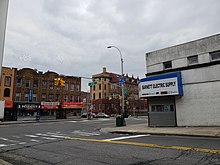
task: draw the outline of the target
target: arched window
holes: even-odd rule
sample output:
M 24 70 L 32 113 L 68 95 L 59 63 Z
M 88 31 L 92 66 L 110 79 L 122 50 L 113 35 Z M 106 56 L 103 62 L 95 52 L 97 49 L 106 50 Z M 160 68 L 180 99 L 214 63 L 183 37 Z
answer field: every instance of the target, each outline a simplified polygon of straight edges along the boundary
M 10 97 L 10 89 L 9 88 L 5 88 L 4 93 L 4 97 Z

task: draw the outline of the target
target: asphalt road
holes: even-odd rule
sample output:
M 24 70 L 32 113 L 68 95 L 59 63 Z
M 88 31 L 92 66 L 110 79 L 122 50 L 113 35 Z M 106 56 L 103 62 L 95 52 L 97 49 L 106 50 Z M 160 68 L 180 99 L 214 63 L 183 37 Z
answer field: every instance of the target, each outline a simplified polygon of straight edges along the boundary
M 124 165 L 139 165 L 148 164 L 152 165 L 157 164 L 196 164 L 200 165 L 211 164 L 220 164 L 220 154 L 214 154 L 208 151 L 220 150 L 220 139 L 214 138 L 192 137 L 144 135 L 115 134 L 100 132 L 100 129 L 106 127 L 115 127 L 115 121 L 114 117 L 109 119 L 90 120 L 70 121 L 33 123 L 6 125 L 0 125 L 0 158 L 12 164 L 18 165 L 35 164 L 43 165 L 50 164 L 60 164 L 93 165 L 109 164 L 113 165 L 117 164 Z M 134 124 L 140 124 L 146 122 L 146 118 L 130 118 L 126 120 L 127 125 Z M 198 148 L 198 150 L 187 151 L 186 148 Z

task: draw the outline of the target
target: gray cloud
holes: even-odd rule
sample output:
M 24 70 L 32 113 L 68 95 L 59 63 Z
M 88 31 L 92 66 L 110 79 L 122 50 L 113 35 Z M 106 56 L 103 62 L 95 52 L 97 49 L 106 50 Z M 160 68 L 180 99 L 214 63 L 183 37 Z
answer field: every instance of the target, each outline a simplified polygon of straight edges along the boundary
M 120 73 L 120 56 L 116 49 L 107 49 L 107 45 L 114 45 L 120 48 L 124 59 L 124 69 L 125 73 L 143 78 L 145 73 L 145 53 L 151 51 L 174 45 L 219 33 L 220 21 L 218 17 L 220 13 L 220 0 L 165 0 L 110 0 L 106 1 L 98 0 L 67 0 L 63 1 L 57 0 L 18 0 L 10 0 L 7 27 L 5 49 L 3 65 L 5 66 L 21 68 L 26 67 L 35 68 L 42 71 L 52 70 L 62 74 L 77 76 L 84 76 L 91 77 L 91 75 L 101 72 L 104 65 L 108 71 L 113 72 Z M 88 90 L 85 82 L 83 89 Z

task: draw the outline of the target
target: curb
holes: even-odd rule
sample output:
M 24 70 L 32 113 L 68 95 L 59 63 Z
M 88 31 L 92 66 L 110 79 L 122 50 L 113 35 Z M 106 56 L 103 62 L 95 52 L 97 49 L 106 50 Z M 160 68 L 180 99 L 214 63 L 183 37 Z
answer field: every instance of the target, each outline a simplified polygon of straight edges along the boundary
M 200 137 L 215 138 L 220 138 L 220 136 L 218 135 L 207 135 L 195 134 L 179 133 L 166 133 L 156 132 L 158 133 L 152 132 L 145 132 L 133 131 L 135 132 L 131 131 L 105 131 L 107 132 L 117 134 L 127 134 L 131 135 L 144 134 L 156 135 L 171 136 L 181 136 L 196 137 Z

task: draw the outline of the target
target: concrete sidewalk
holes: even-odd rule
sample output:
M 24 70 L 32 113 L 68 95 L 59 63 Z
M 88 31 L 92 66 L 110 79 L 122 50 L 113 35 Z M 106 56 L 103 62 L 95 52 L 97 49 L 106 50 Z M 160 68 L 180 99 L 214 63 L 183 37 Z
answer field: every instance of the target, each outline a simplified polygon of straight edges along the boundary
M 119 133 L 130 134 L 146 134 L 165 135 L 169 135 L 188 136 L 192 136 L 207 137 L 211 137 L 220 138 L 220 127 L 148 127 L 148 125 L 146 124 L 138 124 L 134 125 L 131 125 L 119 127 L 103 128 L 100 130 L 103 132 Z

